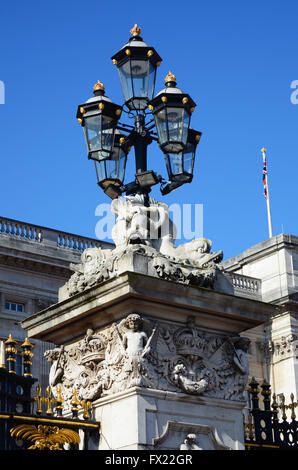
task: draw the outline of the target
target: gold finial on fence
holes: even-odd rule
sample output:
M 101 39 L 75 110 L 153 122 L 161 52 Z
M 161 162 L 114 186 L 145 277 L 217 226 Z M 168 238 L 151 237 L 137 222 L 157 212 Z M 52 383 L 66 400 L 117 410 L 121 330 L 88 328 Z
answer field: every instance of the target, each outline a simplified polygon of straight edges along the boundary
M 90 415 L 89 410 L 92 406 L 92 403 L 90 401 L 82 400 L 80 404 L 84 411 L 83 416 L 84 419 L 86 420 L 90 419 Z
M 57 392 L 56 405 L 55 409 L 57 416 L 61 417 L 62 415 L 63 410 L 63 406 L 64 400 L 62 394 L 62 390 L 61 386 L 58 386 L 57 388 Z
M 247 440 L 251 440 L 252 442 L 255 438 L 255 427 L 253 423 L 252 415 L 250 413 L 248 416 L 248 423 L 245 423 L 245 416 L 243 416 L 244 432 L 246 441 Z
M 53 397 L 51 397 L 51 388 L 49 385 L 46 390 L 46 398 L 44 398 L 44 402 L 46 403 L 47 407 L 46 414 L 49 415 L 49 416 L 53 414 L 52 405 L 53 407 L 54 401 L 55 401 Z
M 290 396 L 291 402 L 292 403 L 288 405 L 287 408 L 291 410 L 291 419 L 294 420 L 296 419 L 296 415 L 294 411 L 294 410 L 298 405 L 298 403 L 296 402 L 294 402 L 294 395 L 292 392 Z
M 36 388 L 36 394 L 34 398 L 34 400 L 36 403 L 36 414 L 41 415 L 43 411 L 42 407 L 42 403 L 44 403 L 44 399 L 45 398 L 41 397 L 41 387 L 39 384 Z
M 70 404 L 72 405 L 71 411 L 72 410 L 73 417 L 78 417 L 78 412 L 80 404 L 80 400 L 79 402 L 77 395 L 77 390 L 75 389 L 73 389 L 73 394 L 72 399 Z
M 287 416 L 285 410 L 288 408 L 286 404 L 285 406 L 285 398 L 284 394 L 280 394 L 281 404 L 280 402 L 279 407 L 282 411 L 282 418 L 285 422 L 287 420 Z

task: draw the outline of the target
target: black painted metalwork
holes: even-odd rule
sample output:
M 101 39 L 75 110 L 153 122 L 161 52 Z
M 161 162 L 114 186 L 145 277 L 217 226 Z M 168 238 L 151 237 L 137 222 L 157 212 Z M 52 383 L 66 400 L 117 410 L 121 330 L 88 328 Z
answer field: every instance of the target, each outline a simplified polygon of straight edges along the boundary
M 41 397 L 41 387 L 37 386 L 35 397 L 32 397 L 32 387 L 38 380 L 31 376 L 31 361 L 32 355 L 31 350 L 33 345 L 27 340 L 20 346 L 26 354 L 23 354 L 23 375 L 18 375 L 15 370 L 14 366 L 14 361 L 9 360 L 17 354 L 17 342 L 10 336 L 6 344 L 6 357 L 0 368 L 0 450 L 26 450 L 33 443 L 11 437 L 11 430 L 19 425 L 42 426 L 54 429 L 67 429 L 78 432 L 83 436 L 82 448 L 88 451 L 88 445 L 99 440 L 100 423 L 92 420 L 89 410 L 91 406 L 91 402 L 81 401 L 78 400 L 75 392 L 67 414 L 63 416 L 63 400 L 60 389 L 55 400 L 51 395 L 51 390 L 49 386 L 46 391 L 46 397 Z M 79 446 L 76 444 L 71 444 L 69 448 L 74 449 Z M 82 414 L 82 419 L 78 418 Z M 13 346 L 14 351 L 10 350 Z
M 113 63 L 117 66 L 125 102 L 123 106 L 116 105 L 111 100 L 104 96 L 104 86 L 99 81 L 95 86 L 95 96 L 78 106 L 77 117 L 84 130 L 88 152 L 88 158 L 96 161 L 96 169 L 98 184 L 110 198 L 114 199 L 125 193 L 126 195 L 137 194 L 144 195 L 145 206 L 149 204 L 149 194 L 152 186 L 160 183 L 161 194 L 165 195 L 184 184 L 192 181 L 193 175 L 195 152 L 201 133 L 190 129 L 191 115 L 196 105 L 189 95 L 176 88 L 176 80 L 171 71 L 166 78 L 166 88 L 160 92 L 154 97 L 156 71 L 162 60 L 155 49 L 145 43 L 140 36 L 141 30 L 136 24 L 131 31 L 132 36 L 127 43 L 112 58 Z M 115 150 L 116 130 L 126 133 L 123 140 L 126 144 L 126 148 L 122 147 L 122 153 L 134 146 L 135 156 L 135 180 L 124 185 L 124 177 L 127 158 L 121 158 Z M 165 155 L 168 175 L 167 181 L 153 171 L 147 169 L 147 148 L 155 140 Z M 134 126 L 117 122 L 123 110 L 129 118 L 134 119 Z M 146 116 L 151 113 L 152 118 L 146 123 Z
M 244 426 L 245 446 L 246 450 L 291 450 L 298 450 L 298 422 L 296 419 L 295 409 L 298 403 L 294 401 L 294 395 L 291 393 L 291 404 L 285 405 L 285 397 L 281 394 L 279 403 L 278 404 L 276 394 L 273 394 L 271 400 L 271 386 L 265 380 L 261 385 L 253 378 L 249 384 L 248 392 L 251 400 L 252 405 L 248 415 L 244 421 Z M 291 411 L 290 417 L 288 417 L 287 410 Z M 262 399 L 262 409 L 259 404 Z

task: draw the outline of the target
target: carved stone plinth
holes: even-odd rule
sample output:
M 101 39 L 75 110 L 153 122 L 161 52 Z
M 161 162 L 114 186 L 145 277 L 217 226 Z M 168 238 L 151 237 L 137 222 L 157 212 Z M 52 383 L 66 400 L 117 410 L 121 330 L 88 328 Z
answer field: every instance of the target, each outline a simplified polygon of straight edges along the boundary
M 249 342 L 239 334 L 265 321 L 273 308 L 269 305 L 203 288 L 132 272 L 126 272 L 74 295 L 22 322 L 30 337 L 53 342 L 57 346 L 45 354 L 51 364 L 50 383 L 54 395 L 58 394 L 57 387 L 61 385 L 66 411 L 75 387 L 79 400 L 92 400 L 97 419 L 101 421 L 103 435 L 98 448 L 129 449 L 148 448 L 154 449 L 170 422 L 188 423 L 184 440 L 191 431 L 189 425 L 195 424 L 193 434 L 198 425 L 216 429 L 220 445 L 235 449 L 242 448 L 242 409 L 245 404 L 244 393 L 248 375 L 247 355 Z M 168 443 L 176 441 L 175 448 L 179 449 L 181 434 L 174 436 L 170 425 Z M 214 440 L 205 436 L 203 440 L 208 448 Z

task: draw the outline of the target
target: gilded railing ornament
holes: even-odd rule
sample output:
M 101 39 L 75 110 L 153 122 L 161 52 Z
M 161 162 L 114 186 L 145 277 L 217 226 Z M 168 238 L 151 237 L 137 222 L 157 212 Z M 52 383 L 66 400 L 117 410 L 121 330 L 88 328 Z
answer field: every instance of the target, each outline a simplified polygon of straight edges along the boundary
M 21 355 L 23 359 L 23 366 L 24 370 L 23 375 L 26 377 L 32 377 L 31 369 L 32 365 L 32 358 L 34 354 L 32 350 L 34 347 L 34 345 L 30 343 L 29 339 L 26 336 L 26 338 L 22 345 L 21 344 L 22 351 Z
M 11 436 L 17 440 L 25 440 L 34 443 L 27 449 L 34 450 L 63 450 L 62 448 L 63 444 L 80 444 L 80 438 L 78 433 L 70 429 L 60 428 L 56 426 L 38 425 L 38 427 L 32 425 L 22 424 L 12 428 L 10 431 Z
M 86 420 L 90 419 L 91 416 L 90 415 L 89 410 L 92 406 L 92 402 L 90 401 L 82 400 L 80 403 L 80 404 L 84 411 L 83 416 L 84 419 Z
M 8 338 L 5 342 L 6 347 L 5 350 L 6 355 L 7 353 L 8 372 L 14 374 L 16 374 L 15 367 L 16 362 L 16 358 L 15 357 L 18 351 L 16 347 L 17 343 L 17 342 L 13 337 L 11 333 L 10 333 Z
M 249 413 L 247 424 L 245 421 L 245 416 L 243 416 L 243 422 L 245 439 L 254 440 L 255 438 L 255 426 L 254 426 L 252 417 Z
M 36 388 L 36 394 L 34 398 L 34 400 L 36 403 L 36 414 L 38 415 L 42 414 L 43 410 L 42 407 L 42 403 L 44 403 L 44 397 L 41 396 L 41 390 L 42 390 L 40 385 L 39 384 Z
M 296 419 L 296 415 L 294 411 L 294 410 L 298 405 L 298 403 L 296 402 L 294 402 L 294 395 L 292 392 L 290 396 L 291 402 L 292 403 L 288 405 L 288 409 L 292 410 L 291 411 L 291 419 L 294 420 Z
M 61 417 L 63 413 L 63 406 L 64 400 L 62 396 L 62 390 L 61 386 L 58 386 L 57 389 L 57 394 L 55 406 L 55 410 L 58 417 Z
M 55 401 L 54 397 L 51 397 L 51 388 L 49 385 L 46 390 L 46 397 L 44 400 L 44 401 L 47 406 L 46 414 L 49 416 L 53 414 L 53 412 L 52 407 Z
M 73 389 L 73 396 L 71 402 L 72 409 L 71 407 L 72 413 L 74 418 L 77 418 L 78 416 L 79 407 L 81 403 L 80 402 L 78 399 L 77 394 L 77 390 L 75 389 Z

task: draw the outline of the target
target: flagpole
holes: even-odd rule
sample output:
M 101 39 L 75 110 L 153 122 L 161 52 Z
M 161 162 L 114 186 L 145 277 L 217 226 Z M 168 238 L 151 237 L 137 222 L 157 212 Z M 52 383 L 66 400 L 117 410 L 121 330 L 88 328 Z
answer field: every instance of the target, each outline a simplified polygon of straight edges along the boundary
M 273 237 L 272 236 L 272 222 L 271 215 L 270 200 L 269 193 L 268 178 L 268 174 L 266 170 L 265 178 L 266 192 L 267 211 L 268 219 L 269 238 Z M 263 148 L 261 150 L 263 157 L 263 163 L 267 170 L 266 156 L 266 150 L 267 149 Z

